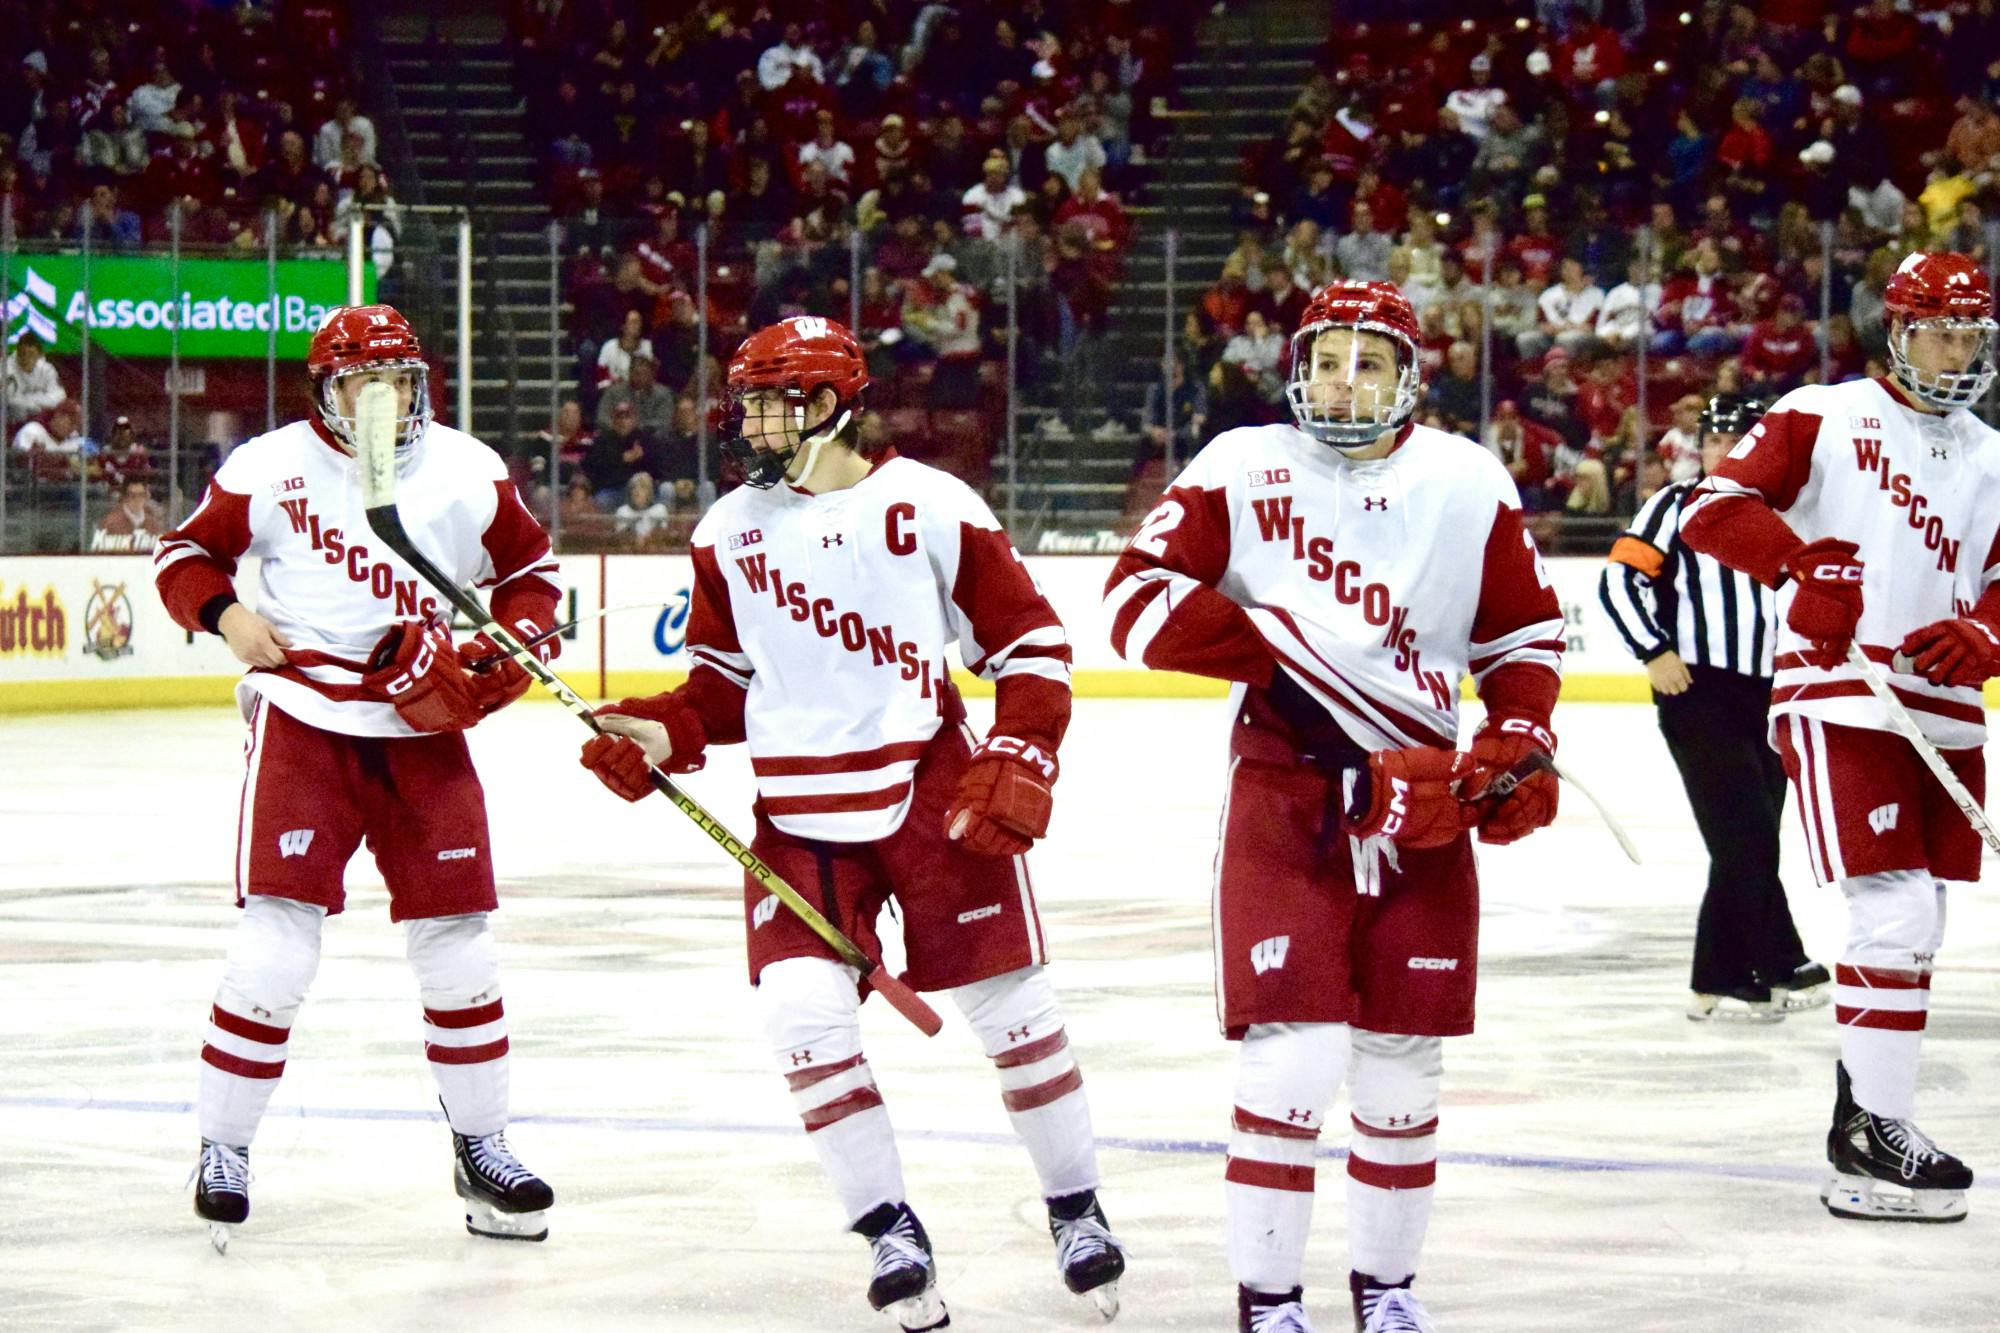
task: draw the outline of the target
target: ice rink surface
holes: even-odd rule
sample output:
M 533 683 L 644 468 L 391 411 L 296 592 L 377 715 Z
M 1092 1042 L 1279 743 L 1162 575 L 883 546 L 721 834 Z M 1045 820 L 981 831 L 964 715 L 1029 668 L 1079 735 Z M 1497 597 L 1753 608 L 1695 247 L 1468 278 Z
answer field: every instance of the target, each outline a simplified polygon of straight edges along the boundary
M 183 1183 L 195 1156 L 196 1051 L 228 938 L 242 727 L 228 709 L 112 713 L 1 720 L 0 828 L 0 1327 L 26 1329 L 890 1330 L 865 1304 L 866 1247 L 843 1226 L 766 1050 L 743 968 L 740 877 L 664 800 L 626 807 L 575 764 L 581 728 L 556 706 L 524 703 L 473 733 L 493 816 L 504 990 L 513 1042 L 514 1146 L 559 1194 L 545 1245 L 505 1244 L 467 1236 L 450 1185 L 449 1141 L 421 1049 L 415 988 L 366 854 L 349 869 L 349 913 L 330 922 L 318 981 L 296 1024 L 287 1073 L 253 1151 L 253 1216 L 224 1258 L 210 1250 Z M 1646 863 L 1628 866 L 1585 802 L 1567 793 L 1555 828 L 1481 857 L 1486 893 L 1478 1033 L 1447 1043 L 1437 1204 L 1418 1286 L 1445 1333 L 1536 1330 L 1844 1332 L 2000 1328 L 2000 882 L 1956 892 L 1937 974 L 1919 1098 L 1921 1126 L 1982 1173 L 1968 1221 L 1951 1227 L 1838 1223 L 1817 1202 L 1837 1040 L 1829 1009 L 1764 1029 L 1696 1025 L 1683 1018 L 1690 939 L 1706 860 L 1649 707 L 1565 704 L 1557 715 L 1564 757 L 1630 827 Z M 1033 861 L 1059 989 L 1102 1139 L 1103 1201 L 1132 1254 L 1118 1330 L 1233 1329 L 1233 1289 L 1223 1260 L 1221 1173 L 1234 1059 L 1215 1029 L 1207 907 L 1226 718 L 1221 701 L 1081 701 L 1064 754 L 1055 826 Z M 935 1239 L 954 1330 L 1089 1330 L 1097 1317 L 1060 1287 L 1030 1166 L 1011 1138 L 991 1071 L 956 1012 L 929 1042 L 875 1001 L 865 1011 L 868 1054 L 901 1135 L 912 1200 Z M 1339 1140 L 1327 1145 L 1306 1291 L 1322 1333 L 1348 1328 Z M 1831 963 L 1845 927 L 1838 892 L 1814 887 L 1788 813 L 1786 879 L 1809 952 Z M 748 765 L 723 750 L 689 787 L 728 822 L 747 830 Z

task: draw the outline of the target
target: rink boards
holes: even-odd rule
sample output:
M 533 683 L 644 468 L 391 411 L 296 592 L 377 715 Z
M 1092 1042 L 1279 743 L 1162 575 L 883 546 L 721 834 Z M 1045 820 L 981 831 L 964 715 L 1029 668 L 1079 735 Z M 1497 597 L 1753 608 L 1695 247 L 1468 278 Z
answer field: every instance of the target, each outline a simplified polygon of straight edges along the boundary
M 226 702 L 241 667 L 215 636 L 189 634 L 171 621 L 152 589 L 150 557 L 138 555 L 0 557 L 0 713 Z M 581 624 L 566 640 L 557 668 L 581 693 L 612 698 L 669 688 L 683 678 L 692 562 L 683 555 L 581 555 L 561 558 L 565 621 L 605 609 L 631 607 Z M 1114 559 L 1108 556 L 1034 556 L 1024 560 L 1067 626 L 1075 657 L 1074 684 L 1078 696 L 1111 697 L 1215 696 L 1226 687 L 1202 678 L 1134 669 L 1112 653 L 1100 595 Z M 1601 559 L 1577 557 L 1545 561 L 1566 620 L 1565 700 L 1640 701 L 1649 697 L 1644 672 L 1624 649 L 1597 596 Z M 255 561 L 245 561 L 237 580 L 245 601 L 255 605 Z M 960 685 L 974 695 L 991 688 L 961 672 Z

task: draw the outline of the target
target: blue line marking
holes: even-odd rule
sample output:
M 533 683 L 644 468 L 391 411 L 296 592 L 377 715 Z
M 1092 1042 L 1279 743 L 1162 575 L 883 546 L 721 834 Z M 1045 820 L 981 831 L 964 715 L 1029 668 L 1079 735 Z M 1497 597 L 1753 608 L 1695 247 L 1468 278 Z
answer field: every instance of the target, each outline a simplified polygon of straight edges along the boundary
M 1666 1173 L 1791 1184 L 1822 1183 L 1827 1175 L 1825 1168 L 1675 1159 L 1626 1159 L 1448 1151 L 1437 1154 L 1440 1164 L 1579 1174 Z M 613 1116 L 550 1113 L 513 1116 L 511 1124 L 643 1133 L 790 1136 L 802 1132 L 793 1124 L 766 1125 L 650 1116 Z M 195 1105 L 189 1102 L 43 1096 L 0 1096 L 0 1108 L 194 1115 Z M 357 1107 L 296 1107 L 273 1111 L 269 1119 L 312 1119 L 371 1122 L 441 1122 L 439 1111 Z M 1222 1156 L 1228 1148 L 1225 1141 L 1098 1136 L 1099 1148 L 1154 1154 Z M 897 1139 L 1005 1147 L 1018 1141 L 1009 1133 L 898 1128 Z M 1348 1154 L 1344 1148 L 1325 1147 L 1316 1154 L 1321 1159 L 1344 1160 Z M 1979 1190 L 2000 1188 L 1989 1175 L 1974 1182 Z

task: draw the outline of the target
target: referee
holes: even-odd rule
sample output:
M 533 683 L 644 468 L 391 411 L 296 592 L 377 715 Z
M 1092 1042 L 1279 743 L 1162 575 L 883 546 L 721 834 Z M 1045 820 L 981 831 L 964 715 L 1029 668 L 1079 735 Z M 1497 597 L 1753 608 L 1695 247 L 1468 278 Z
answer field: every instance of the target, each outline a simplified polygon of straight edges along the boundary
M 1696 931 L 1688 1018 L 1779 1022 L 1787 1012 L 1826 1004 L 1829 973 L 1804 954 L 1779 876 L 1779 828 L 1787 788 L 1781 761 L 1766 739 L 1773 669 L 1776 594 L 1749 577 L 1687 547 L 1679 537 L 1679 514 L 1699 476 L 1668 485 L 1650 498 L 1614 545 L 1600 583 L 1600 598 L 1629 651 L 1646 666 L 1664 735 L 1711 859 Z M 1701 474 L 1715 467 L 1763 412 L 1764 405 L 1735 394 L 1711 398 L 1699 416 Z

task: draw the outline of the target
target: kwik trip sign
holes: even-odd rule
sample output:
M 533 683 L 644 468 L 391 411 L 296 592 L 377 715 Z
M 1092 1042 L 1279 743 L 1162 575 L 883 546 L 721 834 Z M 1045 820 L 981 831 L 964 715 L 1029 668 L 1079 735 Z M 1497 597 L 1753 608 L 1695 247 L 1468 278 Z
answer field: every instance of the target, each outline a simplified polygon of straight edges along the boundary
M 275 325 L 279 358 L 303 360 L 312 333 L 329 309 L 347 303 L 345 262 L 334 260 L 290 260 L 277 263 L 275 289 L 264 260 L 182 259 L 177 292 L 174 266 L 165 257 L 93 256 L 87 292 L 81 254 L 13 254 L 4 305 L 7 343 L 30 331 L 58 355 L 79 353 L 86 324 L 92 343 L 120 356 L 168 358 L 175 326 L 181 330 L 179 355 L 189 358 L 264 358 Z M 375 275 L 371 264 L 364 271 L 364 301 L 374 300 Z

